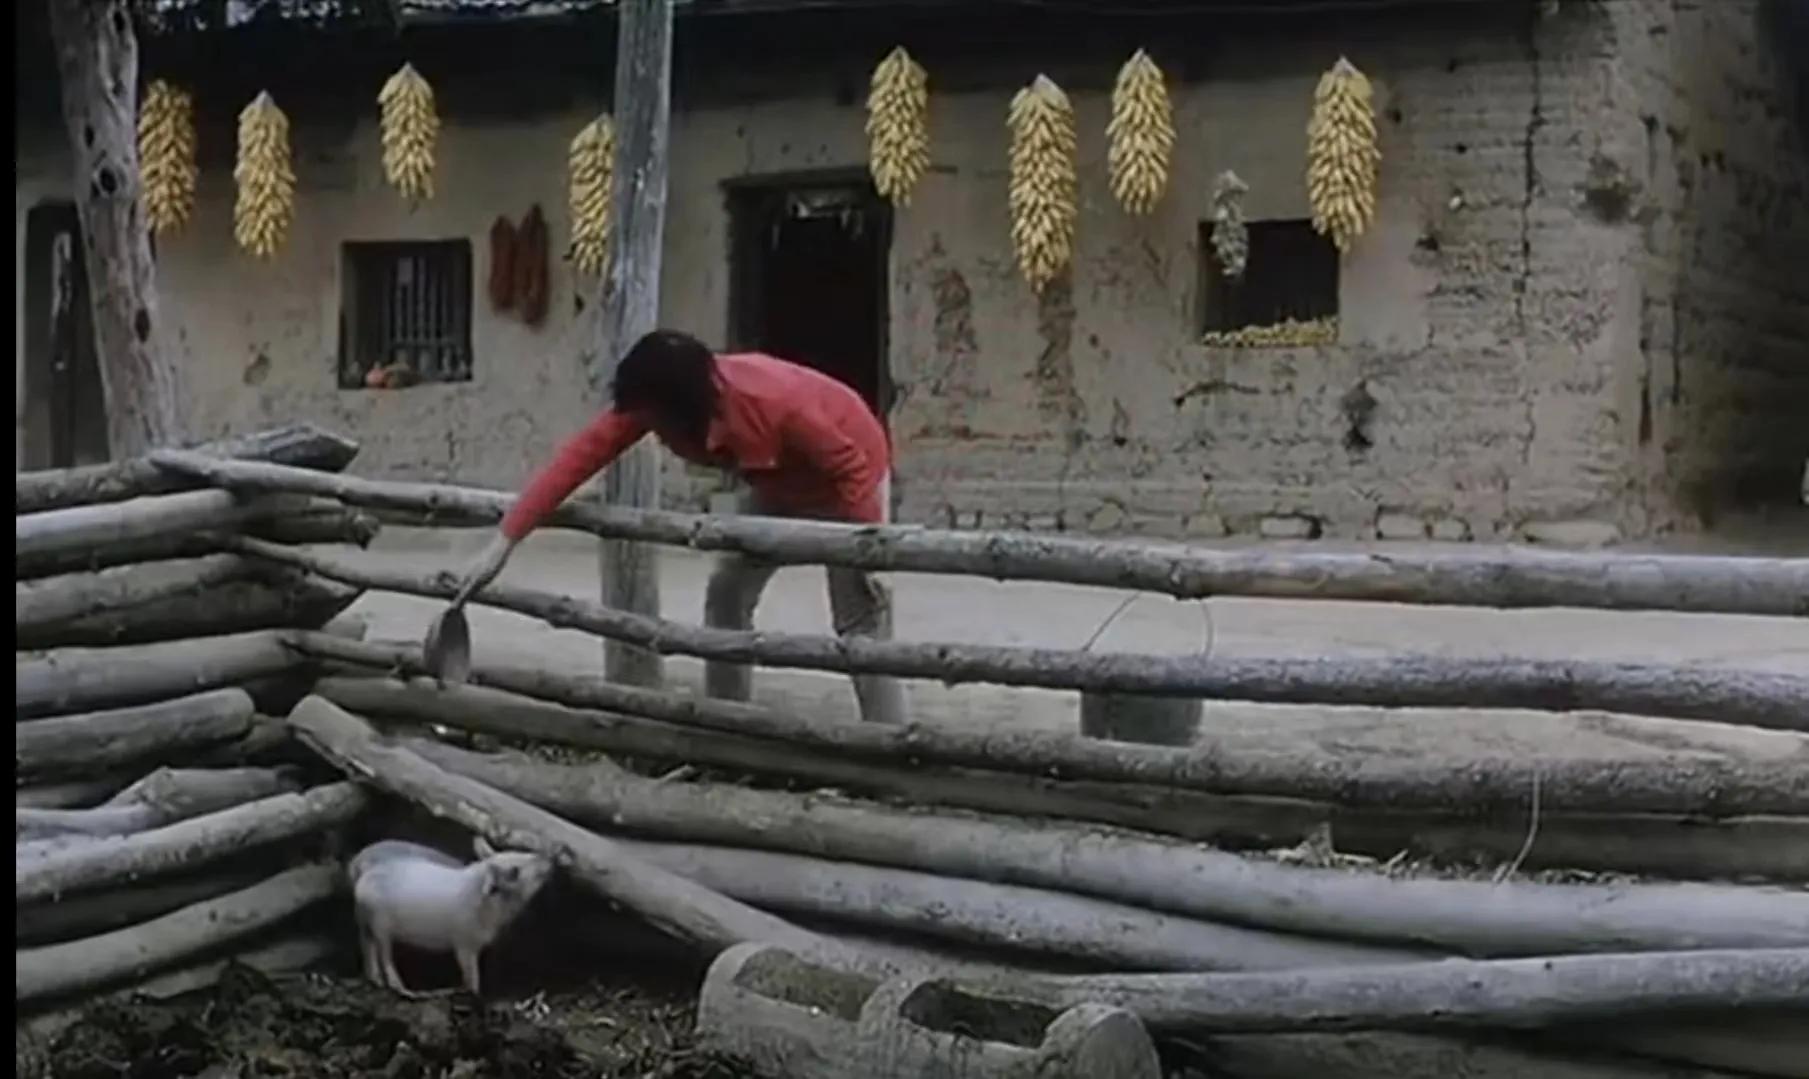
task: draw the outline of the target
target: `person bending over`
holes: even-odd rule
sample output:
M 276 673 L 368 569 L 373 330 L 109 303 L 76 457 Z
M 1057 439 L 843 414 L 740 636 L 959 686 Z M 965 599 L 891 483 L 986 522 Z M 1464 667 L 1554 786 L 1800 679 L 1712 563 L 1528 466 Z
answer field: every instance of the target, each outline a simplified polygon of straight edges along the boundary
M 743 508 L 756 514 L 876 524 L 888 521 L 890 448 L 884 429 L 855 390 L 818 371 L 762 353 L 716 354 L 691 335 L 658 329 L 642 337 L 623 358 L 613 378 L 612 405 L 557 450 L 552 460 L 533 476 L 500 524 L 498 534 L 467 570 L 463 584 L 474 591 L 496 578 L 516 545 L 556 510 L 578 486 L 614 461 L 649 432 L 686 461 L 727 469 L 743 477 L 750 491 Z M 751 629 L 754 608 L 778 566 L 736 553 L 721 557 L 707 584 L 705 624 L 728 629 Z M 827 566 L 829 600 L 837 634 L 891 638 L 891 597 L 886 587 L 861 570 Z M 885 676 L 855 674 L 853 681 L 864 721 L 902 723 L 902 696 L 897 681 Z M 715 698 L 747 701 L 751 692 L 750 666 L 711 660 L 706 663 L 706 693 Z

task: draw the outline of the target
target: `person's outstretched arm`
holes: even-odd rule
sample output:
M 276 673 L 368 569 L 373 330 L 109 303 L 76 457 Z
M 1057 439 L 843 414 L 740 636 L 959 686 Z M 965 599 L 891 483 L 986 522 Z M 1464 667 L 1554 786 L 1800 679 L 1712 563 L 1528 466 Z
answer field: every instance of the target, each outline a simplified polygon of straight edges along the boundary
M 583 482 L 610 464 L 648 432 L 647 426 L 635 416 L 610 408 L 559 447 L 551 460 L 530 479 L 499 525 L 498 533 L 469 567 L 462 581 L 461 596 L 472 594 L 499 574 L 515 546 L 556 510 Z

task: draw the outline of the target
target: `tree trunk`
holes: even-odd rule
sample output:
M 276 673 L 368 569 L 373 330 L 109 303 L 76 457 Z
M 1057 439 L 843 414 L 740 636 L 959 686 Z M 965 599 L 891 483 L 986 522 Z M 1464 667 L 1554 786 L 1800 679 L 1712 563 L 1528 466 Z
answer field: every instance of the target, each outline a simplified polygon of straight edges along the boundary
M 141 456 L 104 464 L 16 474 L 16 515 L 79 505 L 119 501 L 140 496 L 173 492 L 200 486 L 194 481 L 159 468 Z M 357 453 L 358 443 L 305 422 L 218 440 L 194 447 L 194 451 L 230 459 L 264 461 L 298 468 L 337 472 L 347 466 Z
M 75 809 L 94 806 L 126 787 L 134 777 L 125 771 L 77 780 L 16 787 L 16 807 L 21 810 L 30 809 Z
M 1186 599 L 1232 596 L 1512 608 L 1548 607 L 1794 616 L 1809 614 L 1809 559 L 1561 552 L 1515 547 L 1384 553 L 1246 547 L 1222 549 L 1025 533 L 939 530 L 906 526 L 866 526 L 746 517 L 704 517 L 574 501 L 559 509 L 548 523 L 608 537 L 741 551 L 784 564 L 823 562 L 877 571 L 959 574 L 1005 580 L 1038 580 L 1144 591 Z M 453 486 L 376 481 L 247 462 L 223 461 L 189 451 L 159 451 L 152 458 L 160 466 L 228 488 L 314 493 L 362 506 L 430 514 L 437 523 L 481 524 L 500 520 L 513 499 L 505 493 Z
M 78 939 L 134 925 L 189 905 L 245 888 L 270 875 L 269 867 L 257 872 L 246 869 L 216 870 L 154 882 L 131 884 L 115 890 L 74 896 L 58 902 L 15 908 L 15 946 L 27 947 Z
M 1063 822 L 893 809 L 866 803 L 714 784 L 664 783 L 630 776 L 594 774 L 579 766 L 518 762 L 503 770 L 473 758 L 457 770 L 572 819 L 647 838 L 768 849 L 1081 894 L 1192 917 L 1302 934 L 1483 955 L 1517 955 L 1624 950 L 1809 946 L 1809 893 L 1728 885 L 1642 883 L 1570 885 L 1383 876 L 1375 873 L 1297 867 L 1152 837 Z
M 27 718 L 148 703 L 295 670 L 302 661 L 285 645 L 282 631 L 264 630 L 225 636 L 101 648 L 67 648 L 35 653 L 20 653 L 16 663 L 16 718 Z
M 16 775 L 113 769 L 240 737 L 250 729 L 254 709 L 250 697 L 240 689 L 226 688 L 144 706 L 22 722 L 16 725 Z
M 477 602 L 537 617 L 555 627 L 575 629 L 678 654 L 790 668 L 877 673 L 937 680 L 946 684 L 968 682 L 1263 702 L 1415 707 L 1570 709 L 1589 708 L 1693 716 L 1709 710 L 1720 721 L 1809 728 L 1809 675 L 1582 662 L 1465 660 L 1434 656 L 1330 660 L 1174 656 L 784 634 L 703 627 L 621 611 L 579 598 L 493 583 L 472 597 Z M 449 599 L 459 590 L 451 577 L 371 564 L 368 560 L 291 549 L 237 536 L 225 541 L 232 549 L 364 587 Z M 1809 797 L 1809 774 L 1799 773 L 1793 785 L 1801 797 Z
M 120 782 L 103 801 L 82 807 L 29 806 L 22 802 L 16 808 L 17 834 L 21 848 L 27 840 L 64 835 L 83 837 L 125 834 L 167 824 L 298 789 L 291 774 L 283 769 L 262 767 L 161 767 L 129 784 Z
M 92 297 L 94 334 L 105 401 L 110 452 L 116 459 L 142 453 L 150 447 L 176 445 L 183 436 L 183 391 L 179 370 L 165 348 L 148 234 L 143 217 L 137 143 L 138 49 L 130 4 L 123 0 L 49 0 L 49 22 L 56 53 L 64 117 L 75 167 L 73 182 Z
M 73 646 L 113 646 L 217 636 L 254 630 L 321 627 L 360 598 L 363 590 L 285 567 L 276 573 L 268 563 L 252 567 L 249 575 L 111 610 L 96 611 L 79 618 L 17 626 L 15 639 L 19 647 L 38 649 Z
M 365 808 L 368 799 L 354 784 L 339 783 L 296 794 L 284 794 L 127 836 L 104 837 L 25 863 L 16 863 L 16 903 L 42 902 L 75 892 L 94 891 L 141 879 L 167 876 L 236 854 L 252 847 L 272 844 L 346 824 Z
M 621 0 L 616 6 L 618 21 L 614 92 L 616 142 L 615 189 L 612 195 L 613 240 L 608 255 L 607 272 L 597 306 L 601 320 L 596 388 L 604 391 L 618 363 L 635 341 L 658 326 L 661 258 L 667 193 L 671 63 L 672 0 Z M 657 547 L 605 539 L 600 548 L 601 600 L 606 605 L 656 617 L 660 614 Z M 650 439 L 642 439 L 605 472 L 601 483 L 604 502 L 614 505 L 655 509 L 659 505 L 661 449 Z M 605 644 L 605 671 L 612 680 L 644 685 L 659 685 L 664 677 L 659 653 L 613 641 Z
M 448 716 L 469 717 L 487 733 L 571 742 L 615 752 L 666 757 L 713 753 L 708 745 L 730 746 L 702 759 L 712 763 L 788 772 L 784 760 L 772 766 L 749 758 L 766 742 L 781 742 L 798 753 L 796 775 L 821 776 L 807 767 L 821 753 L 846 770 L 859 761 L 881 762 L 889 771 L 917 771 L 930 764 L 1021 773 L 1057 780 L 1172 787 L 1219 794 L 1321 800 L 1347 806 L 1439 808 L 1469 818 L 1504 809 L 1523 821 L 1532 786 L 1539 784 L 1541 810 L 1703 815 L 1723 812 L 1809 814 L 1809 795 L 1793 762 L 1690 761 L 1494 761 L 1457 770 L 1414 763 L 1328 761 L 1320 754 L 1241 753 L 1219 746 L 1212 754 L 1100 741 L 1031 730 L 983 732 L 927 724 L 896 728 L 816 721 L 747 704 L 715 701 L 500 665 L 473 669 L 478 686 L 367 684 L 344 688 L 372 707 L 420 718 L 443 706 Z M 301 633 L 297 643 L 322 655 L 411 672 L 420 669 L 411 657 L 390 657 L 390 646 L 318 642 Z M 1434 714 L 1415 714 L 1415 723 L 1434 723 Z
M 621 841 L 626 849 L 649 862 L 749 904 L 787 916 L 815 917 L 887 932 L 900 931 L 990 948 L 1059 957 L 1105 970 L 1144 971 L 1241 971 L 1393 963 L 1428 957 L 1407 952 L 1217 924 L 1074 895 L 782 853 L 698 845 Z
M 68 558 L 74 553 L 208 530 L 236 530 L 247 522 L 309 507 L 310 500 L 293 496 L 270 496 L 241 500 L 229 491 L 203 490 L 135 498 L 121 502 L 71 507 L 15 517 L 16 558 L 29 562 Z
M 269 928 L 338 893 L 345 886 L 342 868 L 333 863 L 293 868 L 249 888 L 189 906 L 146 923 L 73 942 L 16 951 L 16 1004 L 23 1004 L 146 975 L 196 953 L 209 950 Z
M 368 778 L 384 790 L 418 805 L 438 817 L 453 820 L 501 847 L 539 851 L 559 857 L 579 883 L 632 910 L 674 936 L 717 950 L 747 940 L 766 940 L 820 954 L 825 946 L 814 936 L 626 854 L 620 846 L 548 812 L 461 775 L 449 773 L 376 734 L 367 723 L 319 697 L 310 697 L 299 704 L 289 719 L 301 739 L 349 774 Z
M 16 583 L 16 634 L 25 634 L 27 639 L 16 644 L 17 648 L 43 647 L 30 643 L 29 635 L 45 626 L 132 607 L 254 576 L 258 567 L 242 556 L 218 554 L 189 559 L 178 559 L 67 574 Z
M 1128 1008 L 1155 1032 L 1268 1032 L 1459 1027 L 1534 1027 L 1701 1012 L 1717 1015 L 1764 1009 L 1801 1007 L 1809 980 L 1809 947 L 1556 956 L 1520 959 L 1462 960 L 1287 972 L 1208 974 L 1098 975 L 1028 979 L 1011 987 L 1012 994 L 1058 1008 L 1091 1001 Z
M 56 574 L 93 573 L 110 567 L 172 559 L 202 557 L 222 551 L 219 535 L 206 532 L 174 532 L 99 546 L 52 551 L 15 561 L 16 579 L 39 578 Z M 326 500 L 313 500 L 298 508 L 267 517 L 247 519 L 236 526 L 243 534 L 281 544 L 345 543 L 364 548 L 378 535 L 381 526 L 375 515 L 365 511 L 348 510 Z

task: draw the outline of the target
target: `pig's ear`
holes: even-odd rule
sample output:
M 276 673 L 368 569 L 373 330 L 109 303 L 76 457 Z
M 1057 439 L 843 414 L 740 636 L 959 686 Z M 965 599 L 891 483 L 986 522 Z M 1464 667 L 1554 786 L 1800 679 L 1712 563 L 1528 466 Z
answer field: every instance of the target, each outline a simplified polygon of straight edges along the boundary
M 481 834 L 474 837 L 473 846 L 476 857 L 481 860 L 487 859 L 498 853 Z

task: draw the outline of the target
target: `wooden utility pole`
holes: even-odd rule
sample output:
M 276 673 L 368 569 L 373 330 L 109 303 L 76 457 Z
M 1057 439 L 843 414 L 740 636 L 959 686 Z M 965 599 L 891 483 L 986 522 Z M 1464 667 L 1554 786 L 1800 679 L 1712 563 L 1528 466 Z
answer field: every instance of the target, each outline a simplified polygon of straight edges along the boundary
M 110 456 L 116 459 L 138 455 L 154 447 L 174 445 L 182 438 L 182 400 L 178 369 L 162 349 L 153 264 L 143 213 L 136 137 L 138 48 L 128 0 L 48 0 L 49 22 L 57 58 L 62 106 L 74 165 L 73 191 L 82 233 L 98 363 L 106 409 Z
M 606 382 L 627 349 L 641 336 L 657 327 L 664 216 L 667 196 L 672 37 L 672 0 L 617 0 L 618 34 L 614 98 L 616 133 L 615 188 L 612 199 L 613 235 L 601 301 L 600 375 Z M 658 547 L 643 543 L 605 540 L 601 546 L 602 601 L 609 606 L 651 615 L 659 614 Z M 605 501 L 619 506 L 658 507 L 661 451 L 653 439 L 645 439 L 605 472 L 602 482 Z M 610 640 L 605 647 L 605 671 L 610 680 L 641 685 L 659 685 L 663 677 L 662 659 L 652 652 Z

